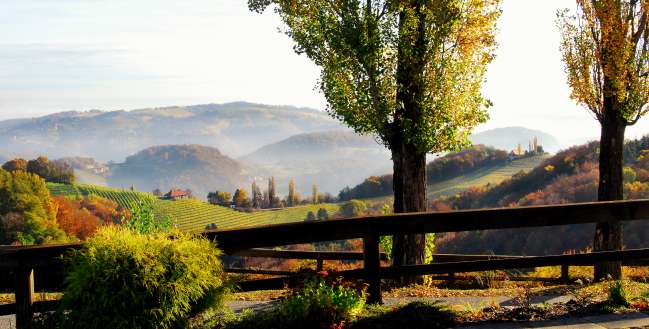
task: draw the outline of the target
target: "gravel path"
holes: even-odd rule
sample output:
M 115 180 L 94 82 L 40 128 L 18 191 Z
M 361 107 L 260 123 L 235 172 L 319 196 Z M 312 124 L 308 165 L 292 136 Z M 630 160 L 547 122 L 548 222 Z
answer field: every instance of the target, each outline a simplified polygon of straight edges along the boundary
M 649 329 L 649 315 L 638 313 L 631 314 L 590 316 L 553 321 L 541 321 L 530 323 L 514 324 L 510 323 L 500 324 L 488 324 L 473 326 L 463 327 L 459 329 L 507 329 L 530 328 L 557 328 L 580 329 L 625 328 L 644 328 Z M 505 296 L 498 297 L 455 297 L 433 298 L 385 298 L 385 305 L 389 306 L 409 303 L 415 301 L 438 301 L 450 305 L 458 305 L 475 308 L 485 307 L 494 303 L 503 306 L 517 306 L 517 301 L 513 298 Z M 240 312 L 244 309 L 251 309 L 256 312 L 271 309 L 276 303 L 272 301 L 234 301 L 227 304 L 234 312 Z M 550 304 L 569 301 L 570 296 L 536 296 L 531 299 L 534 304 L 546 303 Z M 14 316 L 1 316 L 0 321 L 0 329 L 15 329 Z

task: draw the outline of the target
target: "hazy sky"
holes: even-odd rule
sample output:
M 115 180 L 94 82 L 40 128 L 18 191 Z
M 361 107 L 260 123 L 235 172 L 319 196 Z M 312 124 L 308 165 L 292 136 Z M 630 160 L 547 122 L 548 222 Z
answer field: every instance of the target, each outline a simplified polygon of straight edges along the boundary
M 0 8 L 0 119 L 31 116 L 67 110 L 110 110 L 244 100 L 272 104 L 285 104 L 325 108 L 324 99 L 314 88 L 319 70 L 305 58 L 293 54 L 291 41 L 276 30 L 281 24 L 272 12 L 261 15 L 248 13 L 245 0 L 1 0 Z M 574 6 L 574 0 L 504 0 L 503 13 L 499 25 L 499 48 L 496 61 L 491 66 L 484 92 L 494 103 L 490 121 L 478 129 L 518 125 L 544 130 L 557 136 L 565 143 L 598 136 L 598 125 L 585 110 L 579 108 L 570 100 L 558 48 L 559 37 L 555 25 L 555 13 L 558 8 Z M 628 138 L 649 132 L 649 117 L 627 131 Z

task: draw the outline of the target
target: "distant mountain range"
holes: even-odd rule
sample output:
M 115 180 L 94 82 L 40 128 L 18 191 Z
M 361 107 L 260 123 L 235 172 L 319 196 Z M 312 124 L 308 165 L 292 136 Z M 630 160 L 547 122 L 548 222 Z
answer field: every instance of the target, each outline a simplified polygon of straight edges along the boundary
M 142 191 L 157 188 L 165 189 L 174 185 L 194 190 L 202 198 L 205 191 L 219 189 L 231 190 L 241 186 L 248 188 L 252 180 L 262 181 L 271 176 L 276 176 L 278 193 L 284 193 L 289 179 L 294 177 L 297 189 L 301 194 L 311 193 L 312 184 L 316 184 L 322 192 L 336 193 L 345 186 L 354 186 L 369 176 L 383 174 L 391 171 L 390 153 L 370 136 L 359 136 L 324 112 L 312 109 L 287 106 L 273 106 L 241 102 L 234 103 L 154 108 L 129 111 L 104 112 L 96 110 L 84 112 L 64 112 L 37 118 L 0 121 L 0 161 L 19 156 L 27 158 L 45 155 L 51 158 L 72 157 L 87 157 L 109 166 L 109 171 L 99 173 L 77 167 L 79 181 L 121 187 L 135 186 Z M 511 151 L 520 142 L 524 147 L 536 135 L 546 150 L 552 152 L 559 149 L 557 139 L 540 131 L 517 127 L 509 127 L 482 132 L 471 136 L 473 142 Z
M 272 106 L 240 102 L 235 103 L 198 105 L 193 106 L 156 108 L 128 111 L 104 112 L 100 111 L 78 112 L 64 112 L 37 118 L 0 121 L 0 149 L 7 153 L 16 153 L 27 156 L 46 154 L 51 157 L 85 156 L 94 158 L 101 162 L 114 161 L 122 162 L 125 157 L 152 146 L 174 144 L 197 144 L 216 147 L 229 156 L 239 156 L 247 154 L 266 144 L 277 142 L 290 136 L 302 133 L 343 129 L 342 125 L 323 112 L 312 109 L 286 106 Z

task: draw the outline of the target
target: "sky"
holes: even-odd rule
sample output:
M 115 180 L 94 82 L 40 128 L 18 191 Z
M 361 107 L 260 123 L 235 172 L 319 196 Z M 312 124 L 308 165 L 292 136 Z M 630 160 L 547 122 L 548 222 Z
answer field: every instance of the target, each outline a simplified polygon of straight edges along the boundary
M 292 52 L 292 41 L 277 30 L 282 24 L 273 12 L 258 14 L 247 11 L 247 0 L 1 0 L 0 8 L 0 119 L 36 116 L 68 110 L 112 110 L 239 101 L 302 106 L 324 109 L 327 104 L 315 86 L 320 70 L 307 59 Z M 491 64 L 483 92 L 494 104 L 490 111 L 490 121 L 478 127 L 478 131 L 499 127 L 520 126 L 543 130 L 556 136 L 566 145 L 598 138 L 599 126 L 588 112 L 571 101 L 559 52 L 559 35 L 555 23 L 556 9 L 575 6 L 572 0 L 504 0 L 497 39 L 499 43 L 495 61 Z M 627 137 L 632 138 L 649 132 L 649 117 L 627 130 Z

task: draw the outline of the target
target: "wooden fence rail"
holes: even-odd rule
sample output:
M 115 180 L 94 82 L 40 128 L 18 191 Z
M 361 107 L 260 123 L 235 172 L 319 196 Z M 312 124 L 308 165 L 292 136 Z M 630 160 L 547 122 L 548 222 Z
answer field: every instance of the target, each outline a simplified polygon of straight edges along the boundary
M 424 213 L 419 213 L 331 220 L 319 222 L 284 224 L 226 231 L 211 230 L 201 233 L 206 237 L 217 242 L 219 247 L 228 255 L 260 255 L 322 260 L 326 257 L 350 257 L 343 259 L 363 260 L 363 269 L 340 272 L 346 276 L 363 278 L 369 283 L 368 302 L 381 302 L 381 279 L 401 276 L 513 269 L 560 265 L 566 268 L 570 265 L 590 265 L 601 262 L 614 261 L 636 262 L 649 259 L 649 249 L 639 249 L 619 251 L 605 251 L 586 254 L 522 257 L 501 257 L 494 259 L 475 258 L 471 260 L 464 259 L 460 261 L 449 256 L 446 261 L 429 264 L 394 267 L 381 267 L 382 256 L 379 252 L 379 240 L 381 236 L 399 234 L 456 232 L 465 231 L 524 228 L 618 221 L 649 220 L 649 200 L 634 200 L 562 205 Z M 15 277 L 14 290 L 16 294 L 16 303 L 9 306 L 0 306 L 0 314 L 10 311 L 16 313 L 18 329 L 25 328 L 37 307 L 49 308 L 54 303 L 34 303 L 33 297 L 34 285 L 34 269 L 60 263 L 60 256 L 68 250 L 81 248 L 80 243 L 50 246 L 8 247 L 0 248 L 0 269 L 13 271 Z M 282 246 L 286 245 L 363 238 L 363 253 L 329 254 L 325 253 L 267 250 L 249 250 L 254 248 Z

